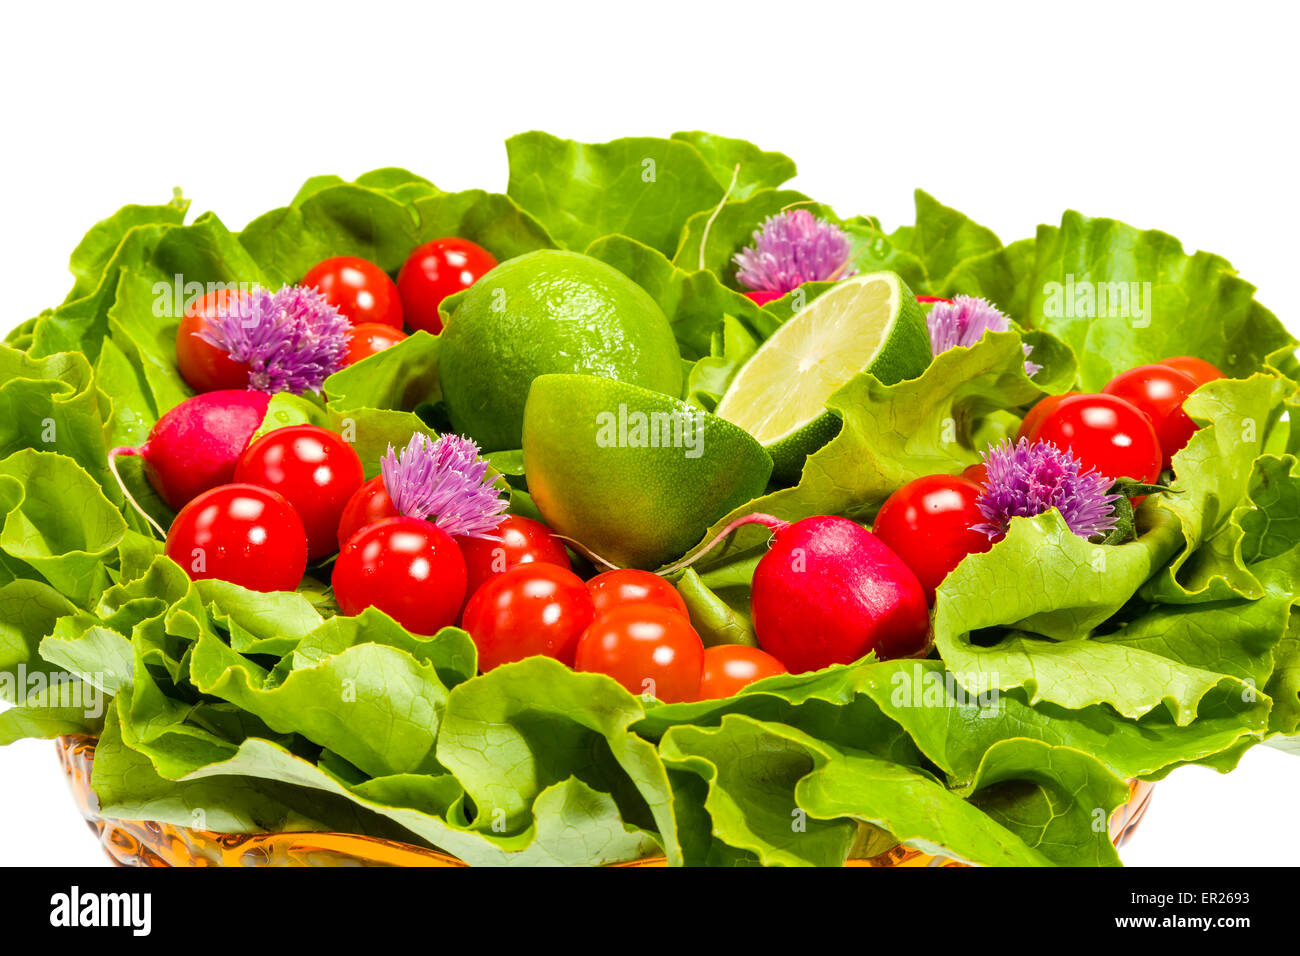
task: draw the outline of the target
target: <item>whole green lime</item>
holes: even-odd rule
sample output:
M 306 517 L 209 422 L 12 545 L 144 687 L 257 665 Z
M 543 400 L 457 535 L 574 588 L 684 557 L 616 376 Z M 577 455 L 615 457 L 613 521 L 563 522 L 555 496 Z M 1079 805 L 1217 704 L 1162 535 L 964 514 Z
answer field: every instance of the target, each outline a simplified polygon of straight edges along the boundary
M 482 277 L 462 295 L 440 337 L 439 367 L 444 400 L 452 426 L 488 451 L 520 448 L 525 401 L 534 378 L 547 373 L 586 373 L 630 383 L 677 397 L 682 389 L 682 361 L 669 321 L 648 293 L 622 273 L 592 257 L 566 251 L 542 250 L 507 260 Z
M 772 459 L 748 433 L 733 424 L 669 396 L 608 379 L 584 375 L 554 374 L 536 378 L 529 395 L 524 416 L 523 459 L 529 493 L 549 526 L 616 565 L 653 569 L 676 559 L 698 543 L 711 524 L 735 508 L 764 493 L 772 467 Z

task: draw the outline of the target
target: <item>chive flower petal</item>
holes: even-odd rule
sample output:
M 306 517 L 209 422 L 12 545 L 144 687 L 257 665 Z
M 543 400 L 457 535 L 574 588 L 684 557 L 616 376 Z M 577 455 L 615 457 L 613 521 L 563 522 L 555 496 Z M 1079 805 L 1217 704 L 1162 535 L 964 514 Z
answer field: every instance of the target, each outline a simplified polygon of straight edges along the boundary
M 432 440 L 422 433 L 415 433 L 400 454 L 390 444 L 380 463 L 384 485 L 397 511 L 406 516 L 429 519 L 450 535 L 496 540 L 493 531 L 497 528 L 508 505 L 495 484 L 495 478 L 488 475 L 488 461 L 480 456 L 478 445 L 468 438 L 449 434 Z
M 1107 493 L 1114 482 L 1093 468 L 1083 472 L 1081 463 L 1074 455 L 1050 442 L 1031 442 L 1022 437 L 1014 446 L 1008 439 L 991 447 L 983 456 L 988 476 L 984 491 L 977 500 L 977 506 L 986 521 L 974 527 L 996 540 L 1006 534 L 1013 517 L 1031 517 L 1056 507 L 1072 532 L 1088 540 L 1113 530 L 1117 522 L 1113 504 L 1121 496 Z
M 738 268 L 737 280 L 751 290 L 784 294 L 809 281 L 835 280 L 854 275 L 857 271 L 850 266 L 851 243 L 843 230 L 802 208 L 770 216 L 753 235 L 754 245 L 744 249 L 732 259 Z
M 227 351 L 232 359 L 250 365 L 249 388 L 270 393 L 320 391 L 326 378 L 342 367 L 351 335 L 351 323 L 316 290 L 298 286 L 285 286 L 274 293 L 258 288 L 246 296 L 229 296 L 209 316 L 198 336 L 209 344 Z
M 985 299 L 964 295 L 957 295 L 949 302 L 936 302 L 927 316 L 933 355 L 937 357 L 943 352 L 955 347 L 970 347 L 975 345 L 987 331 L 1003 332 L 1010 330 L 1009 318 Z M 1024 347 L 1026 375 L 1033 376 L 1043 367 L 1028 360 L 1033 347 L 1025 343 Z

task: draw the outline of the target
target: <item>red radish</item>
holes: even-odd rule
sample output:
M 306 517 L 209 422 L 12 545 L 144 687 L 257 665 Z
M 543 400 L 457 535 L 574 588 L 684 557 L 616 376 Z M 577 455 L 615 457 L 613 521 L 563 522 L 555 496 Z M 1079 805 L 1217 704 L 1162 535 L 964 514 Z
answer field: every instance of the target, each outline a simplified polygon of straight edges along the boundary
M 465 596 L 466 574 L 463 558 L 451 537 L 429 520 L 396 516 L 365 527 L 346 543 L 335 563 L 331 580 L 339 607 L 345 615 L 355 615 L 373 605 L 416 634 L 430 635 L 455 622 Z
M 180 509 L 166 537 L 165 553 L 193 579 L 218 578 L 258 591 L 294 591 L 304 575 L 307 561 L 307 539 L 302 522 L 288 501 L 277 492 L 251 485 L 229 484 L 206 490 Z
M 772 546 L 756 567 L 751 586 L 751 610 L 758 643 L 795 674 L 839 663 L 852 663 L 872 651 L 882 660 L 921 653 L 929 641 L 929 615 L 925 594 L 917 577 L 897 555 L 866 529 L 846 518 L 816 515 L 791 524 L 768 514 L 748 514 L 730 523 L 708 546 L 689 560 L 695 560 L 741 525 L 759 523 L 774 531 Z M 676 571 L 690 562 L 681 562 L 664 572 Z
M 348 500 L 342 512 L 337 529 L 337 539 L 340 550 L 357 532 L 368 526 L 386 518 L 401 517 L 387 492 L 382 475 L 378 475 L 361 485 Z
M 796 673 L 857 660 L 871 651 L 884 660 L 920 653 L 928 641 L 929 619 L 926 597 L 916 576 L 897 555 L 864 528 L 842 517 L 816 516 L 777 529 L 772 547 L 757 565 L 752 584 L 751 609 L 759 645 Z
M 953 300 L 946 298 L 924 295 L 916 295 L 916 301 L 920 304 L 947 303 L 951 304 Z
M 144 459 L 146 476 L 156 491 L 171 508 L 178 509 L 202 492 L 232 481 L 236 463 L 253 434 L 263 422 L 271 395 L 258 391 L 232 389 L 207 392 L 188 399 L 162 416 L 151 430 L 148 439 L 138 448 L 118 447 L 109 451 L 109 463 L 115 474 L 117 457 L 138 455 Z M 138 507 L 123 485 L 124 494 Z
M 781 298 L 783 294 L 779 292 L 763 290 L 755 290 L 742 293 L 757 305 L 762 306 Z

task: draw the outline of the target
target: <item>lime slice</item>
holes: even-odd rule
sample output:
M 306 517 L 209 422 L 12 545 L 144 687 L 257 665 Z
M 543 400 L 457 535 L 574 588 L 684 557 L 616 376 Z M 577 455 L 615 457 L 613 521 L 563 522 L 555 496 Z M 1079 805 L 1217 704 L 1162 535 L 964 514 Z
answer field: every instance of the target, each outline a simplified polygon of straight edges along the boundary
M 654 569 L 680 557 L 698 542 L 714 520 L 765 492 L 772 465 L 770 457 L 753 438 L 732 424 L 665 394 L 605 378 L 573 374 L 547 374 L 534 379 L 523 414 L 523 460 L 529 494 L 549 526 L 617 565 Z
M 716 414 L 748 431 L 773 455 L 775 476 L 784 481 L 797 481 L 806 456 L 829 441 L 839 430 L 840 420 L 825 408 L 829 397 L 861 371 L 870 372 L 887 385 L 920 375 L 931 361 L 931 345 L 923 311 L 901 278 L 890 271 L 853 277 L 837 283 L 788 319 L 758 350 L 738 372 L 716 408 Z

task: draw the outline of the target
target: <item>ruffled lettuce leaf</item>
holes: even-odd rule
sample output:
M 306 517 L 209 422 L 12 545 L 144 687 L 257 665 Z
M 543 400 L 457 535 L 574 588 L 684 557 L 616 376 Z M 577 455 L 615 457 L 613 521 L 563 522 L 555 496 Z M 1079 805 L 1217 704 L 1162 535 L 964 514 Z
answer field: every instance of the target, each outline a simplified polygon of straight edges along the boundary
M 712 166 L 696 148 L 685 140 L 633 137 L 602 144 L 586 144 L 558 138 L 544 132 L 530 132 L 511 137 L 506 143 L 510 170 L 507 194 L 546 228 L 556 241 L 566 248 L 582 250 L 598 237 L 620 233 L 671 256 L 676 248 L 682 226 L 693 213 L 716 206 L 726 190 Z
M 764 150 L 747 141 L 701 131 L 685 131 L 672 134 L 671 139 L 689 143 L 700 153 L 720 184 L 731 187 L 729 197 L 742 199 L 759 189 L 776 187 L 794 177 L 797 171 L 794 161 L 782 153 Z
M 1119 371 L 1178 355 L 1191 354 L 1206 359 L 1230 375 L 1246 376 L 1263 366 L 1268 355 L 1279 348 L 1294 349 L 1296 342 L 1274 315 L 1254 300 L 1254 287 L 1238 277 L 1225 259 L 1203 251 L 1188 255 L 1175 238 L 1155 230 L 1140 230 L 1111 219 L 1090 218 L 1073 211 L 1064 214 L 1059 227 L 1041 226 L 1036 237 L 1034 267 L 1024 321 L 1033 327 L 1047 329 L 1066 341 L 1079 357 L 1082 388 L 1097 391 Z
M 725 315 L 741 323 L 759 340 L 766 339 L 780 324 L 773 315 L 736 291 L 724 287 L 712 272 L 705 270 L 688 271 L 678 267 L 659 251 L 625 236 L 616 235 L 599 238 L 586 249 L 586 253 L 618 269 L 650 293 L 669 320 L 684 358 L 688 361 L 710 354 L 715 336 L 722 332 Z

